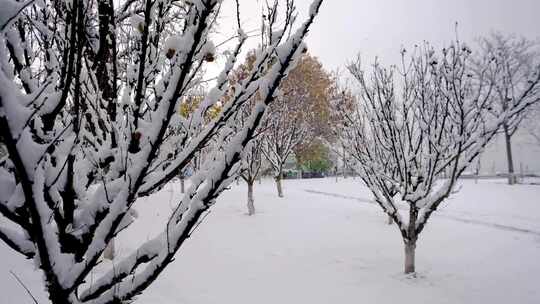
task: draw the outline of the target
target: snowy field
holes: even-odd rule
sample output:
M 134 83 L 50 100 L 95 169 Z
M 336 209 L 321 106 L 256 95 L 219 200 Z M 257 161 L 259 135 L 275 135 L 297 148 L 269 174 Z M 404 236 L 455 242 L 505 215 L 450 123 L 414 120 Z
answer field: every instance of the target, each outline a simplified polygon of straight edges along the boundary
M 351 178 L 337 182 L 333 179 L 284 181 L 286 199 L 277 199 L 272 181 L 268 180 L 255 187 L 257 214 L 251 218 L 245 214 L 246 187 L 235 185 L 222 196 L 212 212 L 180 252 L 175 262 L 137 302 L 153 304 L 224 304 L 307 303 L 311 304 L 386 303 L 540 303 L 540 186 L 528 185 L 508 186 L 502 181 L 462 181 L 459 191 L 434 215 L 421 236 L 417 250 L 417 278 L 402 275 L 403 257 L 402 241 L 397 228 L 386 224 L 386 218 L 378 207 L 369 202 L 369 193 L 359 182 Z M 0 243 L 0 303 L 34 303 L 10 272 L 15 273 L 38 299 L 40 304 L 48 303 L 41 286 L 40 276 L 30 262 L 22 259 Z M 156 233 L 175 200 L 180 196 L 179 185 L 173 183 L 155 196 L 136 202 L 141 220 L 116 243 L 120 255 L 126 255 L 138 244 Z

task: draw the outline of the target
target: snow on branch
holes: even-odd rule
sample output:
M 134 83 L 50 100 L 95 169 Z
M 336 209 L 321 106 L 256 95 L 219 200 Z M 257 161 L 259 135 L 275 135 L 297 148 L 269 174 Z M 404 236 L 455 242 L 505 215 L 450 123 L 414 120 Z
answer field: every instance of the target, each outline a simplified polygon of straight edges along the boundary
M 229 54 L 224 68 L 211 89 L 206 88 L 202 79 L 205 66 L 213 63 L 218 53 L 210 35 L 220 12 L 221 0 L 182 1 L 162 0 L 130 0 L 117 7 L 114 1 L 72 1 L 58 6 L 53 0 L 26 4 L 7 19 L 1 14 L 0 61 L 0 143 L 8 155 L 0 159 L 0 239 L 13 249 L 36 262 L 44 273 L 45 286 L 53 303 L 114 303 L 131 300 L 146 289 L 173 260 L 176 253 L 205 213 L 238 173 L 243 151 L 254 137 L 267 107 L 276 97 L 277 88 L 305 50 L 304 39 L 321 5 L 321 0 L 314 1 L 308 19 L 293 31 L 294 10 L 287 9 L 284 24 L 277 30 L 277 22 L 265 30 L 275 38 L 258 50 L 254 66 L 243 81 L 231 85 L 230 76 L 247 37 L 240 28 L 238 45 Z M 144 244 L 95 281 L 92 287 L 85 284 L 109 242 L 137 220 L 133 206 L 137 199 L 159 190 L 181 172 L 203 149 L 210 154 L 201 171 L 192 178 L 192 184 L 171 215 L 161 234 Z M 236 115 L 256 93 L 262 98 L 241 128 L 230 128 Z M 217 105 L 222 105 L 216 115 L 209 115 Z M 229 98 L 224 98 L 232 89 L 235 93 Z

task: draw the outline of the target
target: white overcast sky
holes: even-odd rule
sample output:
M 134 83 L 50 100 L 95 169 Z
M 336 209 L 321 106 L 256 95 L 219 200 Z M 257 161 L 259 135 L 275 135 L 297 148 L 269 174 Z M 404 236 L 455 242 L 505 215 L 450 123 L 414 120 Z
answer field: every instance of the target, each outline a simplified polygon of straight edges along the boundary
M 508 34 L 512 33 L 524 36 L 532 40 L 540 39 L 540 0 L 325 0 L 315 23 L 312 28 L 307 40 L 310 53 L 319 58 L 329 72 L 343 66 L 359 53 L 366 62 L 370 62 L 377 56 L 384 64 L 395 64 L 399 62 L 399 51 L 401 47 L 411 48 L 416 44 L 426 41 L 439 48 L 456 38 L 456 21 L 460 40 L 474 44 L 474 39 L 495 30 Z M 526 137 L 517 138 L 514 147 L 517 169 L 520 163 L 540 173 L 540 148 L 535 148 Z M 240 0 L 242 19 L 244 30 L 256 29 L 260 18 L 261 0 Z M 505 167 L 502 140 L 498 140 L 484 158 L 484 169 L 504 171 Z M 236 10 L 234 0 L 225 0 L 220 31 L 224 37 L 230 35 L 235 31 Z M 295 0 L 300 15 L 299 21 L 303 20 L 311 0 Z M 251 41 L 251 47 L 256 46 L 258 40 Z
M 522 35 L 532 39 L 540 39 L 540 0 L 325 0 L 320 13 L 307 40 L 311 53 L 316 56 L 330 69 L 342 66 L 359 52 L 367 60 L 377 56 L 384 62 L 393 63 L 399 59 L 399 50 L 401 46 L 409 48 L 425 40 L 439 47 L 455 38 L 455 23 L 458 22 L 458 32 L 461 40 L 472 41 L 478 36 L 485 35 L 494 30 Z M 260 0 L 240 0 L 241 11 L 246 29 L 253 29 L 260 18 Z M 234 0 L 225 0 L 224 17 L 232 22 L 235 12 Z M 307 10 L 311 0 L 295 0 L 301 18 Z M 234 23 L 224 22 L 224 31 L 235 29 Z

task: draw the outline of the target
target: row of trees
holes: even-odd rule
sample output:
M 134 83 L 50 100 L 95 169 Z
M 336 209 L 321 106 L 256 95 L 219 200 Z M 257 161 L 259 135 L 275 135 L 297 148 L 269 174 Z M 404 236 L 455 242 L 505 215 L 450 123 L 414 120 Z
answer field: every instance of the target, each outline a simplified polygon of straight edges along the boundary
M 288 159 L 294 155 L 301 163 L 309 165 L 312 161 L 317 161 L 321 153 L 326 150 L 320 139 L 325 138 L 330 134 L 330 95 L 333 89 L 330 75 L 323 68 L 321 63 L 315 58 L 306 53 L 302 57 L 297 65 L 284 80 L 280 87 L 280 93 L 263 118 L 260 131 L 257 138 L 244 155 L 240 176 L 248 185 L 248 214 L 252 215 L 255 211 L 253 189 L 255 182 L 263 172 L 263 164 L 268 165 L 272 172 L 276 187 L 278 197 L 284 197 L 282 182 L 284 167 Z M 236 79 L 242 79 L 245 70 L 250 68 L 253 62 L 253 56 L 248 56 L 246 63 L 238 68 Z M 240 115 L 238 124 L 242 125 L 247 116 Z M 251 107 L 260 96 L 254 96 L 253 101 L 245 106 Z
M 414 254 L 417 240 L 431 215 L 450 194 L 459 176 L 501 129 L 510 137 L 528 107 L 539 99 L 540 67 L 534 62 L 517 66 L 534 68 L 516 74 L 499 49 L 486 45 L 480 57 L 459 41 L 438 53 L 427 44 L 410 55 L 403 51 L 403 65 L 399 68 L 375 64 L 369 77 L 358 60 L 348 67 L 361 89 L 357 100 L 349 92 L 340 92 L 316 60 L 308 55 L 303 41 L 323 1 L 314 0 L 304 22 L 294 29 L 296 14 L 293 0 L 267 2 L 261 43 L 240 68 L 235 68 L 247 36 L 242 30 L 239 11 L 237 45 L 225 54 L 226 64 L 210 88 L 205 87 L 205 67 L 214 63 L 219 52 L 211 38 L 220 17 L 221 0 L 133 0 L 117 2 L 110 0 L 20 2 L 3 0 L 0 16 L 0 140 L 7 153 L 0 153 L 0 239 L 15 251 L 33 261 L 41 269 L 50 301 L 56 304 L 131 302 L 159 277 L 223 191 L 239 174 L 251 185 L 248 197 L 250 215 L 254 213 L 253 182 L 260 173 L 261 160 L 266 157 L 273 169 L 278 192 L 282 196 L 281 181 L 285 159 L 294 151 L 303 156 L 307 146 L 318 145 L 311 138 L 336 139 L 384 211 L 394 220 L 404 240 L 406 256 L 405 272 L 414 272 Z M 159 191 L 174 178 L 183 174 L 190 165 L 197 168 L 181 200 L 176 202 L 161 232 L 91 280 L 107 245 L 138 219 L 132 209 L 137 199 Z M 409 207 L 405 214 L 397 207 L 402 201 Z
M 269 114 L 265 119 L 258 144 L 250 150 L 253 156 L 248 156 L 244 165 L 242 177 L 248 184 L 248 197 L 249 213 L 253 214 L 253 183 L 263 171 L 261 167 L 263 162 L 269 163 L 274 175 L 278 196 L 283 198 L 282 177 L 284 164 L 293 153 L 301 167 L 310 170 L 327 169 L 334 164 L 329 163 L 329 152 L 339 155 L 345 167 L 351 157 L 346 151 L 350 149 L 350 144 L 342 140 L 336 142 L 336 136 L 329 130 L 335 120 L 342 120 L 340 112 L 344 111 L 355 112 L 353 102 L 357 97 L 352 92 L 350 85 L 339 84 L 339 75 L 330 76 L 316 59 L 306 54 L 298 65 L 284 81 L 281 88 L 283 93 L 270 109 Z M 540 54 L 537 44 L 524 38 L 494 33 L 487 37 L 479 39 L 477 54 L 468 54 L 463 73 L 467 73 L 466 79 L 473 80 L 473 74 L 482 75 L 482 81 L 491 83 L 489 95 L 489 104 L 483 105 L 487 118 L 491 119 L 503 117 L 502 127 L 497 130 L 497 134 L 501 134 L 505 140 L 508 169 L 508 184 L 516 183 L 512 153 L 512 138 L 520 128 L 527 117 L 533 114 L 529 111 L 523 111 L 504 118 L 506 110 L 521 104 L 533 104 L 538 97 L 533 92 L 523 92 L 535 69 Z M 428 73 L 427 67 L 420 67 L 418 62 L 407 62 L 408 58 L 404 53 L 402 67 L 384 68 L 376 62 L 374 73 L 383 79 L 377 79 L 373 82 L 386 81 L 382 86 L 385 90 L 394 85 L 394 73 L 407 73 L 402 82 L 405 84 L 404 92 L 388 98 L 411 98 L 399 96 L 403 94 L 411 95 L 411 90 L 416 90 L 414 82 L 406 77 L 416 77 L 411 70 L 424 68 L 423 73 Z M 356 68 L 348 67 L 358 81 L 361 68 L 358 61 Z M 416 54 L 412 55 L 413 59 L 434 50 L 418 49 Z M 360 90 L 365 92 L 367 88 L 366 79 L 361 79 Z M 489 71 L 483 71 L 490 62 L 498 64 L 496 69 L 492 67 Z M 252 60 L 248 59 L 247 66 L 243 66 L 240 70 L 247 68 Z M 533 120 L 528 119 L 528 126 L 534 125 Z M 344 108 L 331 110 L 331 106 Z M 341 102 L 331 105 L 332 100 Z M 449 170 L 443 170 L 445 174 L 450 174 Z M 332 117 L 332 111 L 338 114 Z M 390 216 L 389 222 L 394 222 Z M 359 99 L 366 99 L 365 95 Z M 377 91 L 378 87 L 371 90 Z
M 375 200 L 388 216 L 389 224 L 397 224 L 405 245 L 405 273 L 415 272 L 415 248 L 420 235 L 434 211 L 450 196 L 461 174 L 473 164 L 478 163 L 480 155 L 491 140 L 498 135 L 504 136 L 508 158 L 508 184 L 515 183 L 511 144 L 512 137 L 523 124 L 534 137 L 537 127 L 535 111 L 530 108 L 540 101 L 540 73 L 538 45 L 523 38 L 495 33 L 488 37 L 480 39 L 475 51 L 458 41 L 438 52 L 428 44 L 415 48 L 411 54 L 402 49 L 402 65 L 386 67 L 376 61 L 372 66 L 372 73 L 367 73 L 359 58 L 347 68 L 356 81 L 358 88 L 340 84 L 337 78 L 330 77 L 315 59 L 306 54 L 282 85 L 283 94 L 270 108 L 271 115 L 265 118 L 257 143 L 250 148 L 243 161 L 241 176 L 248 184 L 248 212 L 251 216 L 255 212 L 253 190 L 256 179 L 260 176 L 265 158 L 272 167 L 279 197 L 283 196 L 281 181 L 283 165 L 288 156 L 294 153 L 298 161 L 308 166 L 319 166 L 310 159 L 323 159 L 332 150 L 339 154 L 345 164 L 352 167 L 371 190 Z M 407 205 L 407 213 L 400 209 L 401 203 Z
M 420 235 L 433 213 L 452 193 L 459 177 L 482 152 L 486 146 L 498 133 L 503 132 L 507 141 L 509 165 L 512 161 L 510 139 L 529 112 L 529 107 L 540 100 L 540 62 L 538 56 L 533 56 L 531 44 L 525 40 L 496 34 L 481 41 L 480 46 L 476 51 L 458 41 L 439 51 L 426 43 L 410 52 L 402 49 L 402 62 L 400 66 L 385 66 L 376 61 L 368 72 L 359 59 L 347 67 L 357 82 L 359 94 L 356 99 L 346 98 L 337 98 L 332 102 L 336 125 L 334 132 L 351 159 L 355 170 L 371 191 L 376 202 L 396 225 L 403 239 L 405 251 L 405 273 L 415 273 L 415 248 Z M 512 169 L 510 164 L 510 182 L 514 182 Z
M 314 0 L 304 22 L 293 28 L 297 16 L 293 0 L 269 3 L 264 41 L 254 53 L 253 64 L 241 81 L 232 84 L 230 76 L 247 37 L 240 27 L 241 17 L 238 12 L 238 41 L 236 47 L 225 54 L 226 63 L 213 85 L 186 115 L 176 115 L 182 104 L 189 103 L 203 85 L 205 67 L 214 62 L 219 53 L 211 38 L 221 12 L 221 0 L 147 0 L 25 1 L 3 0 L 0 15 L 0 139 L 9 154 L 0 158 L 0 239 L 11 248 L 34 262 L 41 270 L 50 301 L 56 304 L 95 303 L 127 303 L 146 290 L 174 259 L 175 255 L 219 196 L 237 176 L 245 149 L 250 146 L 268 106 L 280 96 L 279 85 L 305 52 L 304 39 L 322 4 L 322 0 Z M 137 220 L 131 211 L 137 199 L 156 192 L 186 169 L 205 150 L 206 157 L 181 200 L 176 202 L 161 233 L 140 246 L 128 256 L 115 260 L 115 265 L 97 274 L 93 272 L 108 243 Z M 258 101 L 249 109 L 243 126 L 237 127 L 236 116 L 256 94 Z M 207 113 L 226 96 L 228 100 L 213 118 Z M 284 11 L 282 18 L 278 18 L 278 11 Z

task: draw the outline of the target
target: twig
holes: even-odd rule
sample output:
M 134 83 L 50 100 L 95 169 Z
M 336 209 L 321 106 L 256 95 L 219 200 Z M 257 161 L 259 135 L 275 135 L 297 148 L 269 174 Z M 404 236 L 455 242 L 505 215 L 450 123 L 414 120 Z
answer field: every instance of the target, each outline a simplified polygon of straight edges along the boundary
M 25 290 L 30 297 L 32 298 L 35 304 L 39 304 L 39 303 L 30 291 L 25 285 L 14 272 L 10 270 L 10 273 L 17 281 Z
M 206 218 L 211 212 L 211 210 L 208 210 L 205 214 L 200 220 L 193 228 L 189 233 L 189 236 L 191 236 L 203 222 Z

